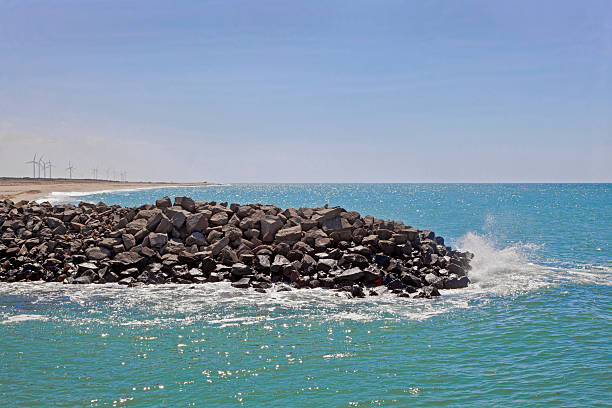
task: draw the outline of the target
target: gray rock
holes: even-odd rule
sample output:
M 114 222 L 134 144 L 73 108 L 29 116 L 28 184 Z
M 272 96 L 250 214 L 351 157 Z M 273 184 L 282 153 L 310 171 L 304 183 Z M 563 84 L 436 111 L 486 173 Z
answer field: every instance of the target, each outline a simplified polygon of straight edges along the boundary
M 196 208 L 196 206 L 194 200 L 188 197 L 175 197 L 175 205 L 181 207 L 185 210 L 190 212 L 194 212 Z
M 250 278 L 246 277 L 244 277 L 237 281 L 232 283 L 231 285 L 234 287 L 239 288 L 248 288 L 250 285 Z
M 335 281 L 340 282 L 354 282 L 358 280 L 364 276 L 364 271 L 361 269 L 357 267 L 346 270 L 346 271 L 343 272 L 335 277 Z
M 282 228 L 283 224 L 280 217 L 274 216 L 267 216 L 260 220 L 261 232 L 261 238 L 264 243 L 269 243 L 274 241 L 275 236 L 277 232 Z
M 125 249 L 129 251 L 132 248 L 136 245 L 136 240 L 134 236 L 134 235 L 127 233 L 126 234 L 122 234 L 122 239 Z
M 215 214 L 214 213 L 210 219 L 210 224 L 213 226 L 222 226 L 227 224 L 229 219 L 229 218 L 226 212 L 222 211 Z
M 246 265 L 242 263 L 236 263 L 232 265 L 232 269 L 231 271 L 232 275 L 241 276 L 248 275 L 252 274 L 252 270 Z
M 451 276 L 445 279 L 444 280 L 444 289 L 455 289 L 464 288 L 468 286 L 469 282 L 470 282 L 468 277 L 466 276 L 459 277 L 455 275 L 451 275 Z
M 134 278 L 135 277 L 129 276 L 118 281 L 118 284 L 128 286 L 133 284 L 137 280 Z
M 172 204 L 170 198 L 167 196 L 156 200 L 156 207 L 161 209 L 165 209 L 166 208 L 171 207 Z
M 146 228 L 150 231 L 155 231 L 155 230 L 160 222 L 164 216 L 163 213 L 162 214 L 159 210 L 147 220 Z
M 451 274 L 452 273 L 453 273 L 459 276 L 464 276 L 467 274 L 466 273 L 463 267 L 453 262 L 452 264 L 451 262 L 447 268 Z
M 200 232 L 208 228 L 208 220 L 204 214 L 199 213 L 197 214 L 193 214 L 188 216 L 185 222 L 188 235 L 196 231 Z
M 148 235 L 150 246 L 154 248 L 160 248 L 167 244 L 168 240 L 168 238 L 167 234 L 161 233 L 151 233 Z
M 202 233 L 196 231 L 191 234 L 186 240 L 186 244 L 190 246 L 194 244 L 200 246 L 206 245 L 207 243 L 206 239 Z
M 179 211 L 174 211 L 173 210 L 171 219 L 172 225 L 174 228 L 179 229 L 185 224 L 187 217 L 187 216 L 183 211 L 177 210 Z
M 107 258 L 110 256 L 110 252 L 108 249 L 99 247 L 90 247 L 85 251 L 86 255 L 89 260 L 102 260 Z
M 172 231 L 173 225 L 171 221 L 164 215 L 162 215 L 162 217 L 155 230 L 155 232 L 160 233 L 166 233 L 166 234 Z
M 430 298 L 440 296 L 440 294 L 437 288 L 430 286 L 426 286 L 419 290 L 419 291 L 415 297 L 420 298 Z
M 275 239 L 280 242 L 286 242 L 292 245 L 297 242 L 301 239 L 302 233 L 301 226 L 297 224 L 297 226 L 281 229 L 276 232 Z
M 74 284 L 88 284 L 92 283 L 92 281 L 91 276 L 85 275 L 84 275 L 74 279 L 72 282 Z
M 113 261 L 122 265 L 127 266 L 135 265 L 143 260 L 143 257 L 138 253 L 134 251 L 128 251 L 116 255 Z
M 228 237 L 223 237 L 212 245 L 211 252 L 212 250 L 212 255 L 216 257 L 229 243 L 230 241 Z
M 327 272 L 334 268 L 338 263 L 339 262 L 333 259 L 320 259 L 317 264 L 317 270 L 325 272 Z

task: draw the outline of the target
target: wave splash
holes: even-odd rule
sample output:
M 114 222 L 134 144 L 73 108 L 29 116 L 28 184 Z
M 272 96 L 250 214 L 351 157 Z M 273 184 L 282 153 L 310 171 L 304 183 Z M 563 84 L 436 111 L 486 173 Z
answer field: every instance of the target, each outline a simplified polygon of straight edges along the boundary
M 475 254 L 469 274 L 471 282 L 469 289 L 492 295 L 499 295 L 504 296 L 529 292 L 545 286 L 566 283 L 612 285 L 612 271 L 608 268 L 600 266 L 581 264 L 566 265 L 562 267 L 537 262 L 539 252 L 543 251 L 543 245 L 518 242 L 500 249 L 495 246 L 491 238 L 472 232 L 468 232 L 455 243 L 460 250 L 467 250 Z

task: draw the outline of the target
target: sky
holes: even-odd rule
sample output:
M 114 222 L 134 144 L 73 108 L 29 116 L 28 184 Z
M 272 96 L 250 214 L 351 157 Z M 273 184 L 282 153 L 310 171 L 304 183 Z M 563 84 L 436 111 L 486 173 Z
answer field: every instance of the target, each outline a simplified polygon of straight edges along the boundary
M 40 0 L 0 0 L 0 176 L 32 176 L 32 166 L 24 163 L 37 152 L 54 163 L 53 176 L 65 176 L 69 160 L 75 165 L 74 177 L 91 177 L 93 167 L 104 179 L 125 170 L 129 180 L 245 182 L 612 182 L 612 1 L 500 1 L 274 1 Z

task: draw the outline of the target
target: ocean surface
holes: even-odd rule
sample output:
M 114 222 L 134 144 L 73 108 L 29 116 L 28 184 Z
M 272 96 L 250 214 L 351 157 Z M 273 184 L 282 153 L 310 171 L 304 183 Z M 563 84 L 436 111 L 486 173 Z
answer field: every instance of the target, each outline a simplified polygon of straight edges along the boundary
M 259 202 L 288 207 L 334 205 L 434 231 L 453 246 L 475 252 L 469 289 L 442 292 L 442 298 L 426 300 L 386 297 L 349 300 L 323 289 L 263 294 L 231 288 L 226 284 L 152 286 L 128 289 L 112 285 L 12 284 L 0 283 L 0 406 L 55 407 L 418 407 L 449 406 L 492 407 L 611 407 L 612 399 L 612 184 L 267 184 L 119 191 L 86 195 L 54 194 L 52 201 L 103 201 L 110 204 L 142 205 L 162 196 L 188 195 L 195 199 L 244 203 Z

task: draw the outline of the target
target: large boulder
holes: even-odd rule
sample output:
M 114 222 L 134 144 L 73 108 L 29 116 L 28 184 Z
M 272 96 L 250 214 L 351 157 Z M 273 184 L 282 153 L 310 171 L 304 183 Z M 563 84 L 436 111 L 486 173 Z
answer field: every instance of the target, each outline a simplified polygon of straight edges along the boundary
M 137 264 L 143 260 L 143 257 L 138 253 L 134 251 L 128 251 L 117 254 L 113 260 L 114 263 L 120 264 L 124 266 L 132 266 Z
M 297 224 L 297 226 L 281 229 L 277 231 L 275 237 L 276 241 L 281 242 L 285 242 L 291 245 L 301 240 L 302 234 L 301 226 Z
M 274 241 L 276 233 L 282 228 L 283 224 L 279 216 L 267 216 L 260 220 L 261 230 L 261 238 L 264 243 L 269 243 Z
M 194 200 L 188 197 L 180 196 L 179 197 L 175 197 L 175 206 L 179 206 L 183 208 L 185 210 L 189 212 L 194 212 L 196 208 L 196 205 Z
M 170 207 L 172 204 L 170 198 L 167 196 L 156 200 L 156 207 L 162 209 L 164 209 Z
M 347 270 L 343 272 L 335 277 L 335 280 L 339 282 L 354 282 L 358 280 L 364 276 L 364 271 L 360 268 L 356 267 Z
M 90 247 L 85 251 L 86 255 L 89 260 L 95 260 L 97 261 L 105 259 L 109 257 L 110 256 L 110 252 L 108 249 L 100 247 Z
M 194 214 L 188 216 L 185 222 L 187 233 L 190 234 L 195 231 L 199 231 L 200 232 L 208 228 L 208 220 L 205 214 L 200 213 Z
M 160 248 L 167 244 L 168 240 L 168 238 L 167 234 L 163 233 L 150 233 L 148 237 L 150 246 L 154 248 Z
M 213 226 L 222 226 L 227 224 L 229 220 L 228 214 L 224 211 L 220 211 L 212 215 L 210 219 L 210 224 Z

